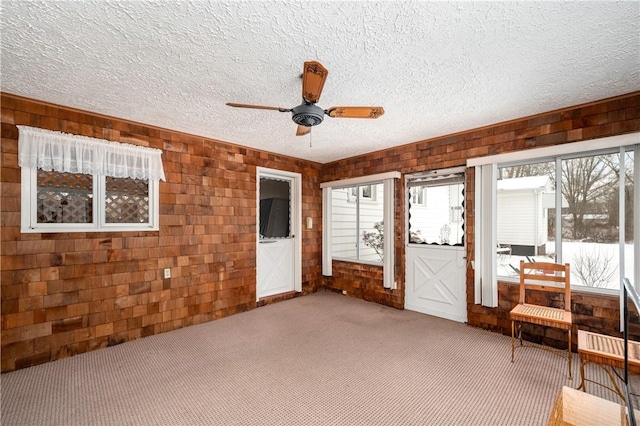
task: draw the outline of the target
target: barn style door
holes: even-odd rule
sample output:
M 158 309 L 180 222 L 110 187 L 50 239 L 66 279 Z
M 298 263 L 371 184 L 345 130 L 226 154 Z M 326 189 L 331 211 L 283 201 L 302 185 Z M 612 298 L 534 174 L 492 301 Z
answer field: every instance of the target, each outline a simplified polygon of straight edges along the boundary
M 256 293 L 257 299 L 278 294 L 294 291 L 301 291 L 301 256 L 300 231 L 300 174 L 258 168 L 258 199 L 257 266 Z
M 464 238 L 464 169 L 454 169 L 407 176 L 407 238 L 405 308 L 411 310 L 460 322 L 467 322 L 466 302 L 466 266 Z

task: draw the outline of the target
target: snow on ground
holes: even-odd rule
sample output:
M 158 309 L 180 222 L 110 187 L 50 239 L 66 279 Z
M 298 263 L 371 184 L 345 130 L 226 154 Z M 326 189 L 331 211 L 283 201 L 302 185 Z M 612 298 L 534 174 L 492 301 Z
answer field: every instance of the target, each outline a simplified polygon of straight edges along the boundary
M 571 286 L 586 285 L 584 280 L 577 272 L 580 257 L 583 260 L 585 275 L 591 275 L 590 281 L 596 281 L 594 277 L 599 275 L 610 277 L 600 288 L 620 289 L 620 254 L 619 243 L 608 244 L 574 241 L 564 241 L 562 247 L 563 263 L 569 263 L 571 267 Z M 555 262 L 555 242 L 547 242 L 547 251 L 551 255 L 531 256 L 522 256 L 497 254 L 498 261 L 497 270 L 498 276 L 503 276 L 517 278 L 520 260 L 528 261 L 528 259 L 551 262 Z M 625 275 L 633 284 L 634 252 L 633 244 L 625 244 L 624 261 Z M 589 261 L 595 266 L 587 266 Z

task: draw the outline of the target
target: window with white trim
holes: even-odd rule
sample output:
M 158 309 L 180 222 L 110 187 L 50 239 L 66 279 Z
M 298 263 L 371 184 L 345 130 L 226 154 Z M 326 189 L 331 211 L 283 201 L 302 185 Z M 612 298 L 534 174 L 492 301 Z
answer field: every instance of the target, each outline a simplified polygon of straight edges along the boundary
M 409 242 L 414 243 L 446 245 L 463 245 L 464 239 L 464 172 L 447 170 L 442 175 L 433 172 L 416 174 L 407 176 L 407 185 L 409 193 L 409 199 L 407 207 L 408 213 L 408 220 Z
M 349 201 L 354 203 L 358 201 L 376 201 L 378 195 L 378 191 L 375 185 L 359 185 L 348 188 L 350 189 L 347 192 Z
M 412 206 L 427 206 L 427 188 L 418 186 L 419 187 L 410 187 L 409 190 L 410 198 L 410 202 Z
M 363 261 L 381 263 L 384 257 L 383 240 L 384 227 L 383 222 L 383 206 L 382 198 L 383 186 L 381 182 L 376 184 L 358 185 L 349 187 L 335 188 L 331 189 L 332 209 L 332 245 L 331 250 L 333 259 Z M 353 194 L 360 194 L 354 198 Z
M 23 126 L 19 126 L 19 164 L 21 168 L 22 187 L 21 204 L 21 232 L 32 233 L 153 230 L 158 230 L 159 180 L 165 180 L 160 150 Z
M 494 307 L 497 302 L 497 280 L 515 280 L 519 274 L 519 262 L 537 260 L 571 264 L 571 287 L 612 293 L 620 291 L 620 284 L 625 276 L 638 285 L 640 267 L 636 259 L 639 245 L 640 215 L 634 214 L 640 207 L 638 186 L 634 183 L 639 177 L 640 133 L 622 136 L 537 149 L 522 152 L 470 160 L 467 165 L 476 166 L 476 230 L 475 239 L 476 303 Z
M 398 171 L 359 178 L 347 179 L 320 184 L 323 191 L 323 275 L 332 276 L 332 260 L 339 260 L 383 265 L 383 287 L 395 289 L 394 269 L 394 179 L 401 177 Z M 352 201 L 353 194 L 359 195 Z

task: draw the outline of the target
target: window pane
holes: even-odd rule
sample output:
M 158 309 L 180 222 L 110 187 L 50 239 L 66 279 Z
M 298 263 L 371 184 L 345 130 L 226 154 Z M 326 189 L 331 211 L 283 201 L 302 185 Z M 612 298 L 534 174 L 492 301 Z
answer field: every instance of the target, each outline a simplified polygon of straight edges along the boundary
M 357 187 L 352 187 L 348 188 L 340 188 L 332 189 L 332 215 L 331 219 L 332 225 L 332 257 L 343 258 L 357 259 L 357 243 L 358 239 L 357 220 L 357 203 L 354 197 L 350 198 L 350 194 L 357 194 Z
M 259 211 L 260 229 L 260 236 L 263 238 L 285 238 L 290 236 L 291 225 L 291 182 L 287 180 L 281 180 L 273 178 L 263 178 L 260 179 L 260 207 Z
M 563 197 L 567 202 L 562 215 L 562 263 L 571 263 L 572 285 L 581 285 L 598 288 L 619 289 L 619 233 L 618 229 L 619 183 L 619 153 L 612 154 L 581 157 L 562 161 L 562 187 Z
M 464 184 L 460 182 L 439 185 L 436 181 L 431 183 L 427 182 L 422 185 L 417 185 L 410 188 L 409 209 L 409 237 L 411 243 L 420 243 L 454 245 L 459 245 L 463 244 L 464 228 Z
M 63 173 L 53 171 L 49 172 L 39 169 L 37 173 L 37 219 L 38 223 L 92 223 L 93 214 L 92 209 L 92 176 L 83 174 Z
M 530 164 L 499 168 L 497 187 L 497 259 L 497 272 L 499 276 L 519 276 L 519 260 L 530 261 L 535 260 L 555 262 L 555 169 L 555 161 Z
M 149 206 L 148 181 L 139 179 L 106 177 L 105 212 L 105 219 L 106 223 L 149 223 Z
M 361 193 L 361 201 L 359 204 L 360 229 L 358 234 L 360 235 L 360 248 L 359 259 L 362 260 L 379 262 L 383 260 L 383 184 L 377 184 L 373 185 L 366 185 Z
M 409 201 L 410 205 L 415 206 L 421 206 L 426 204 L 425 194 L 426 192 L 426 188 L 419 186 L 417 187 L 411 187 L 409 191 Z
M 361 189 L 361 194 L 363 199 L 374 199 L 374 189 L 375 185 L 365 185 L 360 187 Z

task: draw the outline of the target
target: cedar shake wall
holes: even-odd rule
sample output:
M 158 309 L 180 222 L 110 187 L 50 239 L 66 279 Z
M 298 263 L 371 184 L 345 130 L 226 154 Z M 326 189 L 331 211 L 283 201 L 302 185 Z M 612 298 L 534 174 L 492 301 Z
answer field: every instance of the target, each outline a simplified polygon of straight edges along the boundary
M 404 307 L 405 269 L 405 203 L 403 191 L 405 174 L 465 165 L 468 158 L 512 152 L 640 131 L 640 91 L 627 95 L 546 113 L 442 137 L 431 139 L 326 164 L 322 168 L 323 182 L 400 170 L 404 178 L 396 181 L 395 202 L 396 216 L 396 280 L 399 288 L 392 290 L 382 289 L 382 269 L 376 274 L 372 272 L 373 267 L 333 261 L 334 277 L 325 277 L 325 284 L 328 288 L 347 291 L 348 295 L 396 307 Z M 574 291 L 572 297 L 572 310 L 574 314 L 574 333 L 580 328 L 619 336 L 619 303 L 617 297 Z M 517 304 L 517 285 L 501 282 L 498 287 L 499 305 L 496 309 L 474 304 L 474 272 L 469 265 L 467 271 L 467 310 L 468 324 L 510 335 L 512 330 L 508 312 Z M 467 259 L 472 261 L 474 254 L 474 168 L 467 171 L 465 205 Z M 523 324 L 523 335 L 529 340 L 566 348 L 566 333 Z M 634 335 L 640 336 L 640 330 L 631 330 Z
M 314 217 L 314 224 L 321 224 L 321 191 L 319 187 L 320 164 L 255 150 L 213 140 L 2 94 L 1 189 L 1 331 L 2 372 L 9 371 L 235 314 L 256 307 L 256 166 L 301 173 L 302 177 L 302 217 Z M 159 218 L 160 230 L 149 232 L 124 232 L 20 234 L 20 169 L 18 165 L 18 129 L 19 124 L 161 149 L 167 182 L 160 182 Z M 317 225 L 311 231 L 303 227 L 302 282 L 303 293 L 315 292 L 321 285 L 321 227 Z M 171 268 L 171 279 L 163 279 L 163 268 Z
M 2 94 L 0 237 L 2 371 L 4 372 L 235 314 L 256 307 L 256 166 L 302 173 L 302 217 L 313 216 L 315 225 L 313 230 L 303 229 L 303 294 L 323 288 L 346 291 L 348 295 L 398 308 L 404 307 L 405 250 L 404 178 L 395 181 L 396 290 L 383 290 L 381 267 L 333 261 L 334 277 L 321 276 L 321 182 L 397 170 L 403 174 L 465 165 L 467 158 L 497 154 L 640 131 L 640 92 L 415 143 L 323 165 L 145 125 Z M 17 159 L 17 123 L 25 125 L 161 149 L 167 182 L 160 182 L 160 231 L 44 234 L 20 234 L 20 172 Z M 616 335 L 619 311 L 616 298 L 577 292 L 572 297 L 572 307 L 578 327 Z M 468 323 L 475 326 L 510 334 L 509 310 L 516 303 L 517 289 L 513 284 L 499 283 L 499 308 L 487 308 L 473 304 L 473 270 L 467 269 Z M 468 170 L 465 202 L 467 257 L 473 259 L 474 218 L 473 169 Z M 530 326 L 524 329 L 530 339 L 561 346 L 565 337 Z M 162 279 L 163 268 L 171 268 L 172 278 Z M 288 298 L 291 294 L 264 300 L 261 304 Z

